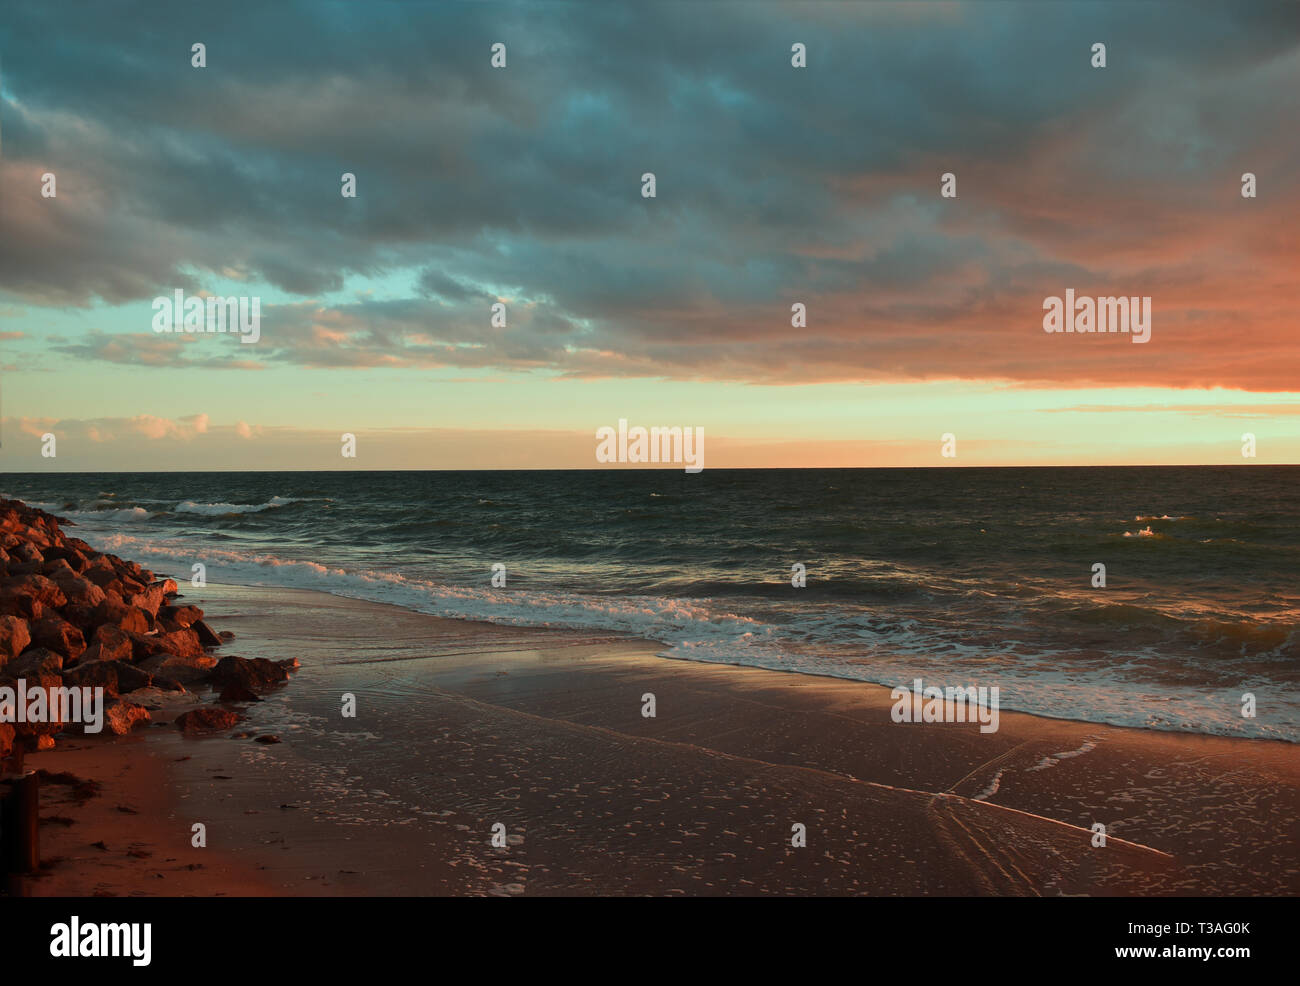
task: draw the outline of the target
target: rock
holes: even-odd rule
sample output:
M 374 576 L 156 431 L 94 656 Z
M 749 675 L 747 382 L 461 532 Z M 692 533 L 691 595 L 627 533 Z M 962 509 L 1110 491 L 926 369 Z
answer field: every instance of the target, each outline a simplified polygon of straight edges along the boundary
M 204 655 L 204 649 L 197 634 L 193 629 L 187 628 L 159 635 L 157 639 L 165 651 L 184 657 L 197 657 Z
M 103 688 L 106 696 L 117 697 L 120 693 L 117 670 L 122 662 L 110 661 L 95 661 L 63 672 L 63 682 L 70 687 L 78 687 Z
M 159 609 L 165 600 L 162 584 L 147 585 L 140 591 L 128 598 L 127 602 L 143 610 L 152 617 L 156 617 Z
M 82 631 L 84 637 L 89 639 L 95 628 L 99 625 L 95 618 L 96 607 L 71 602 L 60 611 L 64 619 Z
M 113 665 L 118 677 L 119 691 L 125 693 L 149 687 L 153 684 L 153 675 L 131 664 L 118 661 L 119 662 L 108 662 Z
M 208 624 L 201 619 L 193 623 L 191 627 L 197 635 L 201 646 L 206 648 L 222 646 L 225 642 L 224 635 L 219 635 L 212 630 Z
M 218 662 L 212 673 L 212 681 L 223 684 L 236 683 L 253 692 L 263 691 L 276 684 L 286 681 L 289 675 L 288 670 L 280 664 L 263 658 L 247 659 L 229 654 Z
M 255 742 L 263 744 L 278 744 L 283 741 L 278 736 L 271 734 L 263 734 L 255 737 Z
M 9 758 L 12 754 L 16 735 L 16 731 L 13 725 L 6 723 L 0 722 L 0 761 Z
M 146 634 L 127 631 L 127 635 L 132 642 L 133 654 L 133 660 L 138 663 L 160 654 L 171 653 L 161 640 L 161 636 L 157 634 Z
M 34 562 L 43 564 L 44 556 L 34 544 L 32 538 L 20 540 L 7 549 L 11 558 L 19 562 Z
M 75 574 L 66 560 L 62 558 L 55 558 L 51 560 L 47 558 L 41 569 L 41 574 L 54 578 L 60 570 L 65 571 L 69 574 L 75 575 Z
M 134 642 L 128 634 L 112 624 L 103 624 L 96 630 L 91 645 L 81 654 L 79 663 L 84 664 L 97 661 L 115 661 L 130 662 L 134 657 Z
M 83 572 L 90 565 L 86 552 L 74 544 L 66 542 L 62 546 L 51 546 L 43 552 L 47 566 L 61 560 L 74 572 L 79 573 Z M 69 542 L 77 540 L 69 539 Z
M 67 604 L 68 600 L 57 583 L 43 575 L 23 575 L 11 580 L 5 591 L 24 594 L 45 606 L 57 609 Z
M 18 678 L 23 680 L 26 693 L 28 711 L 32 708 L 34 694 L 39 691 L 45 692 L 44 698 L 35 700 L 44 704 L 45 721 L 36 722 L 30 721 L 12 723 L 16 737 L 33 737 L 58 733 L 64 728 L 61 716 L 62 704 L 57 697 L 64 685 L 59 673 L 40 669 L 32 670 L 11 676 L 7 667 L 5 676 L 0 678 L 0 687 L 8 687 L 18 691 Z M 39 651 L 49 656 L 50 651 Z M 52 655 L 56 660 L 59 655 Z
M 144 633 L 151 629 L 151 619 L 143 610 L 127 605 L 115 591 L 107 591 L 105 601 L 95 608 L 95 624 L 111 623 L 128 632 Z
M 22 653 L 31 642 L 30 626 L 28 622 L 20 617 L 10 615 L 0 616 L 0 668 L 4 667 L 7 663 Z
M 58 616 L 50 615 L 31 624 L 31 634 L 33 642 L 38 646 L 47 648 L 61 654 L 65 660 L 74 661 L 86 650 L 86 642 L 80 629 Z
M 215 706 L 206 706 L 193 709 L 182 714 L 175 719 L 176 726 L 188 735 L 219 731 L 231 728 L 243 718 L 240 714 Z
M 42 647 L 34 647 L 25 651 L 17 658 L 7 664 L 4 669 L 5 678 L 33 678 L 45 675 L 57 675 L 61 672 L 64 660 L 61 654 Z
M 210 672 L 216 664 L 216 659 L 205 654 L 194 657 L 185 657 L 173 654 L 159 653 L 139 662 L 139 667 L 154 676 L 156 681 L 164 679 L 171 679 L 182 684 L 198 684 L 206 681 Z
M 128 663 L 117 661 L 98 661 L 63 672 L 63 681 L 69 685 L 76 687 L 103 687 L 107 695 L 114 696 L 148 687 L 153 683 L 153 675 Z
M 202 610 L 191 605 L 176 606 L 172 605 L 165 605 L 159 608 L 158 619 L 173 621 L 181 627 L 189 627 L 197 621 L 201 621 L 204 615 Z
M 44 614 L 44 606 L 31 597 L 5 588 L 0 588 L 0 615 L 14 615 L 29 621 L 41 618 Z
M 42 734 L 36 737 L 36 751 L 46 751 L 54 749 L 56 744 L 53 735 L 47 734 Z
M 52 578 L 69 602 L 94 607 L 105 601 L 106 592 L 94 582 L 77 574 L 65 566 L 63 570 L 56 572 Z
M 151 716 L 148 710 L 142 705 L 121 698 L 117 698 L 106 704 L 104 716 L 106 729 L 116 735 L 126 735 L 138 726 L 151 721 Z
M 166 597 L 171 597 L 179 594 L 179 590 L 176 582 L 172 578 L 167 578 L 154 583 L 162 588 L 163 595 Z

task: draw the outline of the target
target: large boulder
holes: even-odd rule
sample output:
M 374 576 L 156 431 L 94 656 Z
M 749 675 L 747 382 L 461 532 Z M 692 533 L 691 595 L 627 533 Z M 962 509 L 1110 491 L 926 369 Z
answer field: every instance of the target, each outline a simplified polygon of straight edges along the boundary
M 43 618 L 30 625 L 32 640 L 38 647 L 43 647 L 61 654 L 65 660 L 74 661 L 86 650 L 86 642 L 80 629 L 58 616 L 52 615 Z
M 106 600 L 105 590 L 94 582 L 77 574 L 69 568 L 54 572 L 51 577 L 70 603 L 91 607 L 95 607 Z
M 275 685 L 288 680 L 289 672 L 282 664 L 262 658 L 247 659 L 229 654 L 218 662 L 212 672 L 211 679 L 216 684 L 237 684 L 254 693 L 264 691 Z
M 172 597 L 178 595 L 179 591 L 177 583 L 172 578 L 166 578 L 153 583 L 161 587 L 165 597 Z
M 106 592 L 105 601 L 95 608 L 95 619 L 98 624 L 110 623 L 132 633 L 147 633 L 152 627 L 152 618 L 141 609 L 126 604 L 115 592 Z
M 151 721 L 150 713 L 145 706 L 120 698 L 116 698 L 106 704 L 104 714 L 106 730 L 116 735 L 126 735 L 134 729 Z
M 33 678 L 43 675 L 58 675 L 62 670 L 64 659 L 60 653 L 41 647 L 34 647 L 27 650 L 6 665 L 3 672 L 6 678 Z
M 30 626 L 28 622 L 20 617 L 10 615 L 0 616 L 0 668 L 21 654 L 31 642 Z
M 162 584 L 146 585 L 139 591 L 127 598 L 127 602 L 147 612 L 151 617 L 155 617 L 165 600 Z
M 134 656 L 134 642 L 126 632 L 111 624 L 103 624 L 96 629 L 91 644 L 80 656 L 80 664 L 102 661 L 115 661 L 130 662 Z
M 193 735 L 230 729 L 244 717 L 235 712 L 216 706 L 203 706 L 188 711 L 177 717 L 175 725 L 187 735 Z
M 151 686 L 153 682 L 153 676 L 147 672 L 130 664 L 119 661 L 98 661 L 63 671 L 63 679 L 66 684 L 76 687 L 102 687 L 107 695 L 113 696 Z
M 26 711 L 22 721 L 17 721 L 12 724 L 17 737 L 31 737 L 50 736 L 63 730 L 62 705 L 58 698 L 59 691 L 64 688 L 63 680 L 57 672 L 44 670 L 49 666 L 41 662 L 39 667 L 13 675 L 8 667 L 0 679 L 0 687 L 12 688 L 17 694 L 21 678 L 26 695 Z M 43 720 L 33 721 L 27 717 L 34 708 L 44 705 Z M 39 700 L 34 698 L 37 692 L 44 692 L 44 697 Z M 58 655 L 50 655 L 56 659 Z
M 158 617 L 159 621 L 169 621 L 183 628 L 188 628 L 197 621 L 201 621 L 204 615 L 202 610 L 192 605 L 165 605 L 159 608 Z
M 165 651 L 184 657 L 195 657 L 202 656 L 205 652 L 196 632 L 188 627 L 170 632 L 158 635 L 158 640 Z
M 156 655 L 170 652 L 166 646 L 162 643 L 160 635 L 156 633 L 144 633 L 128 632 L 127 636 L 131 639 L 133 646 L 133 660 L 138 663 Z
M 222 646 L 225 642 L 222 636 L 217 634 L 206 622 L 200 619 L 194 622 L 191 628 L 196 634 L 201 645 L 206 648 Z
M 138 666 L 158 679 L 170 679 L 183 685 L 192 685 L 205 682 L 216 663 L 216 659 L 205 654 L 197 656 L 183 656 L 166 653 L 159 653 L 145 659 Z
M 27 595 L 44 605 L 56 609 L 65 605 L 68 600 L 57 583 L 45 576 L 34 575 L 23 575 L 11 580 L 10 584 L 5 587 L 7 591 Z

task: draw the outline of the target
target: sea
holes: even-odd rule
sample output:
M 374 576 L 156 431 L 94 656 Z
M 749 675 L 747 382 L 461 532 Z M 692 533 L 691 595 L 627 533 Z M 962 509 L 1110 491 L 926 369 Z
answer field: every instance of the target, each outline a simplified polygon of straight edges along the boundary
M 68 533 L 185 582 L 200 564 L 207 582 L 314 589 L 456 619 L 627 634 L 659 641 L 667 658 L 744 665 L 902 686 L 997 686 L 1001 709 L 1114 725 L 1300 742 L 1300 466 L 755 470 L 403 471 L 4 474 L 0 490 L 75 523 Z

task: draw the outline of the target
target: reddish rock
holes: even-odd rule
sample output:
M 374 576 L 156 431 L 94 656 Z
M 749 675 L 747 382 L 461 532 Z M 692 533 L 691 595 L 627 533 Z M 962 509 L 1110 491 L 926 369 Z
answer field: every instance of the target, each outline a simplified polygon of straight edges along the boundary
M 116 735 L 126 735 L 134 729 L 151 721 L 151 715 L 145 706 L 120 698 L 116 698 L 106 704 L 104 712 L 104 724 L 106 730 Z
M 21 654 L 31 642 L 30 626 L 26 620 L 12 615 L 0 616 L 0 668 Z
M 158 635 L 158 639 L 166 651 L 183 657 L 196 657 L 204 655 L 204 650 L 194 629 L 186 628 Z
M 153 682 L 152 675 L 130 664 L 119 661 L 98 661 L 91 664 L 78 666 L 76 669 L 63 671 L 63 681 L 69 685 L 76 687 L 103 687 L 107 695 L 114 696 L 150 686 Z
M 12 755 L 16 731 L 13 725 L 6 723 L 0 723 L 0 760 L 6 759 Z
M 6 587 L 0 589 L 0 615 L 14 615 L 29 621 L 39 619 L 44 615 L 45 607 L 31 595 Z
M 215 706 L 205 706 L 188 711 L 177 717 L 175 721 L 177 727 L 187 735 L 192 735 L 229 729 L 242 720 L 243 716 L 232 711 Z
M 157 614 L 160 620 L 169 620 L 177 624 L 181 627 L 189 627 L 197 621 L 201 621 L 204 615 L 202 610 L 191 605 L 176 606 L 172 605 L 163 605 Z
M 96 629 L 91 645 L 80 656 L 80 664 L 101 661 L 115 661 L 130 662 L 134 657 L 134 642 L 128 634 L 112 624 L 104 624 Z
M 37 575 L 23 575 L 14 580 L 5 588 L 9 591 L 21 593 L 29 596 L 43 605 L 56 609 L 65 605 L 68 601 L 58 584 L 45 576 Z
M 59 653 L 66 660 L 76 660 L 86 649 L 86 642 L 80 629 L 58 616 L 48 616 L 31 624 L 31 634 L 33 642 L 37 645 Z
M 206 648 L 222 646 L 225 642 L 224 635 L 219 635 L 213 631 L 209 625 L 204 621 L 200 619 L 195 622 L 191 627 L 197 635 L 201 646 Z
M 276 684 L 286 681 L 289 676 L 288 670 L 280 664 L 263 658 L 247 659 L 229 654 L 220 660 L 214 669 L 211 677 L 214 683 L 223 684 L 235 683 L 255 693 L 265 690 Z
M 55 671 L 43 670 L 50 665 L 41 662 L 41 668 L 11 675 L 7 667 L 4 676 L 0 678 L 0 687 L 13 688 L 17 694 L 20 678 L 24 684 L 27 699 L 25 707 L 30 713 L 36 692 L 44 692 L 44 697 L 40 701 L 44 706 L 45 720 L 40 722 L 26 721 L 12 723 L 17 737 L 36 737 L 42 735 L 51 735 L 63 730 L 62 705 L 58 699 L 59 691 L 64 688 L 61 676 Z M 39 652 L 57 658 L 48 651 Z
M 164 600 L 164 594 L 161 585 L 156 584 L 147 586 L 127 599 L 130 604 L 143 610 L 155 618 Z
M 4 669 L 4 675 L 8 678 L 35 677 L 42 675 L 56 675 L 62 670 L 64 659 L 60 653 L 38 646 L 26 650 L 17 658 L 9 662 Z
M 105 591 L 94 582 L 75 573 L 68 567 L 60 571 L 56 571 L 51 577 L 70 603 L 92 607 L 97 606 L 105 601 L 106 597 Z
M 79 629 L 87 639 L 91 637 L 95 628 L 99 625 L 95 618 L 95 608 L 83 604 L 69 603 L 60 611 L 64 619 Z
M 216 659 L 207 655 L 185 657 L 172 654 L 158 653 L 138 663 L 140 668 L 155 676 L 155 680 L 164 678 L 191 685 L 206 681 L 210 672 L 216 664 Z
M 8 548 L 9 555 L 15 562 L 34 562 L 43 564 L 44 557 L 30 536 L 26 539 L 21 539 Z
M 133 660 L 138 663 L 159 654 L 170 653 L 157 634 L 147 634 L 132 632 L 126 632 L 132 642 L 133 650 Z
M 41 568 L 41 573 L 54 579 L 61 571 L 71 575 L 77 574 L 71 568 L 66 560 L 62 558 L 55 558 L 51 560 L 47 558 Z

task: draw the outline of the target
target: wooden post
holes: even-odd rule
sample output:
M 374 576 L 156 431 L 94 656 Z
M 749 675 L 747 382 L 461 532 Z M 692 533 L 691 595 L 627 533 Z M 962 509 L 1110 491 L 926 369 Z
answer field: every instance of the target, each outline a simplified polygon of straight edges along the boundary
M 10 873 L 17 874 L 35 873 L 39 866 L 39 776 L 34 770 L 12 779 L 8 783 L 9 791 L 0 801 L 0 846 L 3 850 L 3 868 Z

